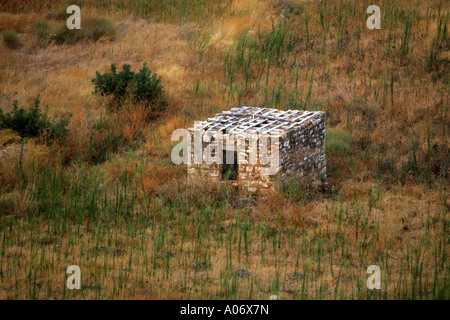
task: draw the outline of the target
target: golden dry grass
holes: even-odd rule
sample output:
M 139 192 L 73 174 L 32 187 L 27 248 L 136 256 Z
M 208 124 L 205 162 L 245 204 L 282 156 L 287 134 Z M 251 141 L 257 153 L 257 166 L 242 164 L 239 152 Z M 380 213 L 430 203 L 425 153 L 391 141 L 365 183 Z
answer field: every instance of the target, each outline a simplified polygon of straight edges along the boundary
M 339 1 L 328 1 L 329 15 L 324 15 L 331 28 L 325 33 L 318 12 L 322 4 L 293 0 L 307 10 L 294 18 L 283 17 L 279 5 L 290 1 L 248 0 L 189 10 L 187 21 L 176 14 L 159 8 L 149 13 L 131 9 L 124 14 L 87 5 L 82 14 L 106 16 L 117 28 L 117 38 L 60 45 L 40 42 L 32 31 L 35 19 L 46 19 L 53 25 L 59 24 L 46 15 L 63 7 L 63 2 L 28 4 L 29 14 L 20 13 L 14 1 L 4 1 L 0 7 L 0 29 L 17 30 L 24 46 L 13 51 L 0 43 L 0 102 L 3 110 L 9 111 L 14 100 L 26 106 L 39 94 L 51 116 L 71 116 L 68 135 L 63 144 L 41 145 L 32 140 L 24 141 L 8 131 L 0 130 L 0 148 L 9 155 L 0 158 L 0 205 L 4 206 L 0 222 L 2 275 L 0 299 L 34 298 L 134 298 L 139 299 L 266 298 L 275 291 L 284 299 L 313 298 L 374 298 L 367 290 L 362 293 L 368 264 L 380 264 L 389 271 L 382 293 L 387 298 L 448 298 L 448 171 L 449 156 L 448 79 L 449 44 L 444 42 L 439 64 L 430 72 L 426 67 L 427 54 L 436 33 L 437 3 L 418 1 L 416 23 L 411 27 L 410 50 L 405 59 L 400 56 L 404 17 L 393 19 L 397 25 L 391 29 L 384 19 L 381 31 L 364 30 L 364 14 L 349 17 L 339 31 L 337 12 Z M 278 192 L 264 198 L 243 200 L 229 189 L 224 200 L 221 186 L 186 182 L 185 168 L 170 164 L 171 132 L 239 104 L 279 107 L 303 107 L 327 111 L 327 129 L 338 129 L 352 138 L 351 151 L 327 150 L 329 182 L 334 192 L 311 191 L 303 205 Z M 93 95 L 92 79 L 96 71 L 107 72 L 111 64 L 130 64 L 136 72 L 145 61 L 161 77 L 169 107 L 164 113 L 149 123 L 141 106 L 129 105 L 111 112 L 106 98 Z M 265 38 L 272 28 L 284 20 L 293 40 L 291 51 L 266 69 L 267 58 L 252 61 L 247 91 L 239 92 L 245 87 L 245 74 L 232 65 L 232 85 L 227 77 L 227 57 L 234 57 L 245 33 L 251 39 Z M 69 293 L 64 286 L 65 268 L 72 263 L 82 266 L 85 290 Z M 251 276 L 235 279 L 232 272 L 240 268 L 248 270 Z M 405 16 L 409 11 L 410 1 L 397 2 Z M 211 262 L 211 266 L 195 268 L 196 262 Z M 420 293 L 418 285 L 416 263 L 420 264 Z M 303 278 L 290 277 L 296 272 L 303 272 Z M 126 250 L 116 256 L 109 249 Z M 306 29 L 305 12 L 311 17 Z M 440 10 L 448 14 L 448 3 Z M 244 53 L 252 52 L 248 45 Z

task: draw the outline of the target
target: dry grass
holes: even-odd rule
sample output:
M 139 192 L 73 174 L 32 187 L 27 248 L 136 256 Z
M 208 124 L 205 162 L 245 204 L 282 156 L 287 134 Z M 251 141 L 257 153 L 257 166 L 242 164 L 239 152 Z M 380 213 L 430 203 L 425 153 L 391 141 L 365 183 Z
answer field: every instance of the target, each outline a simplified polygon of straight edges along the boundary
M 286 299 L 314 298 L 325 299 L 343 298 L 366 299 L 377 298 L 364 288 L 367 265 L 378 264 L 386 271 L 381 298 L 448 298 L 448 167 L 449 151 L 448 80 L 449 42 L 443 42 L 439 62 L 429 71 L 425 62 L 436 33 L 437 4 L 419 0 L 406 56 L 400 53 L 406 18 L 413 10 L 412 1 L 403 0 L 387 5 L 381 31 L 365 30 L 365 2 L 345 2 L 339 10 L 339 0 L 319 2 L 249 0 L 214 2 L 182 9 L 178 0 L 172 3 L 178 10 L 168 11 L 162 6 L 132 8 L 127 1 L 127 12 L 91 6 L 82 9 L 87 16 L 104 16 L 118 28 L 115 40 L 82 41 L 71 45 L 41 42 L 31 29 L 37 19 L 47 19 L 53 27 L 62 21 L 49 19 L 47 13 L 61 10 L 63 2 L 28 2 L 28 14 L 21 13 L 14 0 L 1 2 L 0 28 L 19 31 L 23 47 L 12 50 L 0 44 L 0 104 L 8 112 L 14 99 L 27 106 L 39 93 L 51 116 L 71 116 L 68 137 L 63 144 L 39 145 L 32 140 L 24 141 L 9 131 L 0 131 L 0 236 L 2 283 L 0 298 L 136 298 L 141 299 L 200 298 L 266 298 L 274 292 Z M 327 151 L 330 191 L 311 190 L 300 200 L 277 192 L 265 198 L 243 196 L 223 186 L 187 181 L 185 169 L 170 163 L 171 132 L 239 104 L 327 111 L 327 131 L 331 133 Z M 148 121 L 144 107 L 132 104 L 111 112 L 106 99 L 92 94 L 95 71 L 106 72 L 111 64 L 130 64 L 134 71 L 145 63 L 162 78 L 168 109 L 156 119 Z M 64 289 L 64 269 L 74 263 L 82 267 L 84 290 L 72 293 Z M 265 40 L 282 41 L 281 55 L 261 47 Z M 250 271 L 250 276 L 234 277 L 234 272 L 239 269 Z M 294 3 L 299 9 L 288 16 L 286 9 Z M 449 13 L 444 1 L 440 13 Z M 321 9 L 325 25 L 320 22 Z
M 13 30 L 20 33 L 32 31 L 31 30 L 36 20 L 36 14 L 13 14 L 5 12 L 0 12 L 0 31 L 5 30 Z

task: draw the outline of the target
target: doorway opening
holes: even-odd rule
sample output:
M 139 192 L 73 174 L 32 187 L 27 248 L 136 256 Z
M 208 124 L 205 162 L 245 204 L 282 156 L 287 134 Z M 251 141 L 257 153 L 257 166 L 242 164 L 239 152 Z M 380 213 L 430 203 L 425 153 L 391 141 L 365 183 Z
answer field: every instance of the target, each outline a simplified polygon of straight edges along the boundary
M 237 180 L 238 178 L 238 169 L 237 152 L 228 150 L 223 151 L 222 180 Z M 233 159 L 232 163 L 226 163 L 231 161 L 227 160 L 227 153 L 229 157 Z

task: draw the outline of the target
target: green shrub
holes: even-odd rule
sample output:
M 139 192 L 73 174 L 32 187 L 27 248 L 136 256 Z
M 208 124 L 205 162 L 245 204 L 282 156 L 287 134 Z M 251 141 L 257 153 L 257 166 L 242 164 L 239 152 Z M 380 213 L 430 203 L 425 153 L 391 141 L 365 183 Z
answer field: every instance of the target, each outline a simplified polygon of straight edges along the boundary
M 135 73 L 131 70 L 130 65 L 124 64 L 121 71 L 117 74 L 117 68 L 115 64 L 111 64 L 111 72 L 102 74 L 98 70 L 96 73 L 96 78 L 91 80 L 95 88 L 94 93 L 98 94 L 99 93 L 103 96 L 107 96 L 112 95 L 114 99 L 118 104 L 122 104 L 126 97 L 128 88 L 133 84 L 134 80 Z
M 353 138 L 344 131 L 337 129 L 328 129 L 326 133 L 326 150 L 328 151 L 343 152 L 349 152 L 351 149 L 352 139 Z
M 116 30 L 113 24 L 108 20 L 104 18 L 94 17 L 88 17 L 81 20 L 81 29 L 68 29 L 65 24 L 58 28 L 55 33 L 52 39 L 58 44 L 72 44 L 84 40 L 89 40 L 96 41 L 103 37 L 108 37 L 114 39 L 116 35 Z
M 102 37 L 108 37 L 114 39 L 116 35 L 116 29 L 114 25 L 108 20 L 104 18 L 98 17 L 88 17 L 81 20 L 81 29 L 83 32 L 83 38 L 96 41 Z
M 5 129 L 11 129 L 23 138 L 28 137 L 35 137 L 52 140 L 53 139 L 62 138 L 67 132 L 67 126 L 70 120 L 66 119 L 58 120 L 49 118 L 46 114 L 41 113 L 39 95 L 35 100 L 33 105 L 27 110 L 23 107 L 19 107 L 17 101 L 14 101 L 12 110 L 8 113 L 4 113 L 2 109 L 0 109 L 0 128 Z M 45 106 L 46 110 L 49 106 Z
M 66 43 L 67 44 L 71 44 L 75 43 L 77 38 L 79 38 L 79 33 L 82 31 L 76 29 L 72 30 L 68 29 L 65 25 L 57 29 L 52 37 L 52 41 L 53 40 L 58 44 L 62 44 Z
M 51 28 L 47 21 L 43 20 L 40 20 L 35 23 L 35 32 L 40 39 L 48 39 L 51 33 Z
M 117 68 L 115 64 L 111 64 L 111 73 L 100 74 L 97 70 L 96 77 L 92 81 L 95 87 L 95 93 L 104 96 L 111 96 L 118 107 L 122 106 L 125 101 L 131 101 L 134 103 L 142 103 L 149 107 L 151 112 L 158 112 L 164 110 L 166 106 L 166 102 L 163 97 L 163 88 L 161 84 L 161 78 L 155 73 L 148 68 L 146 63 L 145 63 L 138 73 L 132 72 L 129 64 L 124 64 L 121 71 L 117 74 Z
M 11 30 L 6 30 L 2 32 L 3 39 L 4 41 L 7 46 L 12 49 L 17 48 L 21 46 L 21 43 L 19 38 L 16 32 Z

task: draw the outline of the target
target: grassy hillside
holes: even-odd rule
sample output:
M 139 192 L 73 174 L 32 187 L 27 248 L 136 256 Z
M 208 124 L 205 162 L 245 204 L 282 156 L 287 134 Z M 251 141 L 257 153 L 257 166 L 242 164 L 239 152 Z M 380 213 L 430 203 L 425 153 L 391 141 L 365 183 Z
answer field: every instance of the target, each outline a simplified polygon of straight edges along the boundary
M 368 1 L 198 0 L 147 1 L 139 0 L 53 1 L 3 1 L 0 5 L 0 106 L 4 114 L 11 112 L 15 101 L 29 111 L 38 95 L 45 118 L 69 121 L 66 128 L 56 135 L 26 136 L 4 126 L 0 128 L 0 299 L 144 298 L 159 299 L 266 299 L 273 293 L 284 299 L 449 299 L 449 173 L 449 71 L 448 2 L 418 0 L 378 1 L 382 15 L 381 30 L 369 30 L 366 26 Z M 185 167 L 171 164 L 170 153 L 175 143 L 169 140 L 174 129 L 187 127 L 218 112 L 243 105 L 326 111 L 328 184 L 324 187 L 302 186 L 294 178 L 287 187 L 268 196 L 240 194 L 228 186 L 188 181 Z M 137 73 L 144 63 L 161 78 L 167 108 L 150 118 L 144 105 L 125 100 L 119 109 L 109 97 L 94 94 L 93 80 L 97 71 L 108 72 L 112 63 L 121 68 L 126 63 Z M 75 37 L 65 27 L 65 8 L 70 4 L 80 4 L 82 29 Z M 73 264 L 81 267 L 83 289 L 70 291 L 65 287 L 66 267 Z M 371 291 L 366 288 L 367 267 L 374 264 L 381 267 L 382 291 Z

